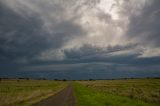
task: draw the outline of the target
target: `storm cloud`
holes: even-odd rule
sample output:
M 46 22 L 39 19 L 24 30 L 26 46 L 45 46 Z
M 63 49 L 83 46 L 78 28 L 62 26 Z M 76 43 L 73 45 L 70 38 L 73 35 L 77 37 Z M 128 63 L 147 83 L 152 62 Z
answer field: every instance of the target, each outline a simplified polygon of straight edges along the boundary
M 160 2 L 157 0 L 152 0 L 154 1 L 150 4 L 145 5 L 141 11 L 141 13 L 137 15 L 130 16 L 130 21 L 129 28 L 127 32 L 127 35 L 134 38 L 134 37 L 141 40 L 139 41 L 146 44 L 149 44 L 153 46 L 159 47 L 160 38 L 159 34 L 160 34 L 159 26 L 160 28 L 160 21 L 158 21 L 160 16 L 160 7 L 159 9 Z
M 81 27 L 75 23 L 70 20 L 67 21 L 63 20 L 57 24 L 57 23 L 52 27 L 52 31 L 48 31 L 48 30 L 45 26 L 45 22 L 40 17 L 41 14 L 36 13 L 32 11 L 31 15 L 25 14 L 26 16 L 20 14 L 8 7 L 6 7 L 6 5 L 2 3 L 0 7 L 1 7 L 0 12 L 0 35 L 1 33 L 0 40 L 0 44 L 1 57 L 7 59 L 11 61 L 17 60 L 21 60 L 28 59 L 25 61 L 29 61 L 35 59 L 43 52 L 50 50 L 55 50 L 60 48 L 71 39 L 72 39 L 77 35 L 83 34 L 85 33 Z
M 112 78 L 110 76 L 117 78 L 124 77 L 130 77 L 159 76 L 160 70 L 160 36 L 160 29 L 159 31 L 160 23 L 159 19 L 160 15 L 160 0 L 143 0 L 139 1 L 127 0 L 57 0 L 28 0 L 24 1 L 20 0 L 1 0 L 0 3 L 0 76 L 28 76 L 47 77 L 51 79 L 56 77 L 56 74 L 62 78 L 66 78 L 73 79 L 80 75 L 78 78 Z M 37 72 L 38 76 L 33 74 Z M 133 72 L 135 76 L 132 76 Z

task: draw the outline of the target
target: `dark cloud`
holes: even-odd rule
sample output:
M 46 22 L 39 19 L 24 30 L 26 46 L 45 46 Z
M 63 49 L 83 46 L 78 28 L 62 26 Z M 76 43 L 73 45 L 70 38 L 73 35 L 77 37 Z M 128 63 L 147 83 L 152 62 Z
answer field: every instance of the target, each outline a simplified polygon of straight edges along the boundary
M 126 35 L 127 35 L 132 38 L 135 38 L 136 37 L 138 41 L 140 38 L 140 43 L 151 44 L 149 45 L 158 46 L 159 48 L 160 44 L 160 35 L 159 37 L 160 33 L 159 27 L 160 29 L 160 23 L 159 19 L 160 15 L 160 1 L 158 0 L 153 0 L 151 4 L 145 5 L 143 9 L 142 8 L 142 12 L 138 15 L 134 15 L 136 14 L 130 16 L 130 22 L 128 31 Z
M 102 48 L 90 45 L 84 44 L 86 45 L 84 45 L 78 49 L 77 48 L 69 50 L 64 50 L 65 55 L 68 60 L 83 62 L 102 62 L 111 63 L 122 64 L 139 65 L 160 65 L 160 57 L 154 57 L 146 58 L 140 57 L 143 51 L 137 51 L 134 49 L 138 47 L 136 46 L 138 45 L 132 44 L 125 46 L 119 46 L 121 45 L 113 46 L 109 46 L 105 48 Z
M 70 39 L 74 39 L 75 35 L 83 34 L 84 32 L 81 27 L 75 24 L 71 21 L 63 21 L 57 24 L 55 24 L 52 30 L 52 33 L 49 33 L 44 27 L 44 22 L 39 18 L 39 14 L 33 12 L 31 16 L 28 16 L 24 17 L 12 10 L 4 4 L 1 4 L 0 9 L 0 60 L 15 61 L 13 62 L 18 61 L 23 62 L 26 58 L 28 62 L 29 61 L 30 61 L 42 53 L 49 49 L 54 50 L 59 48 L 69 41 Z
M 47 40 L 44 35 L 48 34 L 42 29 L 42 25 L 43 23 L 37 18 L 31 17 L 27 17 L 27 19 L 24 18 L 19 15 L 13 11 L 9 8 L 8 8 L 4 5 L 1 4 L 0 9 L 0 51 L 1 51 L 0 55 L 10 59 L 11 60 L 15 58 L 23 57 L 27 56 L 28 57 L 33 56 L 42 51 L 43 49 L 47 49 L 49 45 L 49 43 L 45 40 Z
M 64 0 L 59 1 L 53 0 L 44 1 L 42 0 L 30 0 L 26 1 L 16 0 L 12 1 L 6 0 L 4 2 L 0 1 L 0 76 L 31 77 L 46 77 L 51 79 L 56 78 L 80 79 L 97 78 L 112 78 L 133 77 L 156 76 L 160 76 L 160 57 L 159 53 L 160 39 L 160 21 L 158 21 L 160 16 L 160 1 L 156 0 L 153 0 L 151 4 L 143 3 L 145 1 L 137 2 L 139 1 L 131 2 L 131 0 L 125 1 L 123 5 L 117 0 L 110 7 L 106 8 L 107 4 L 100 4 L 102 0 L 79 0 L 81 1 L 71 0 L 68 1 Z M 105 2 L 109 4 L 112 2 Z M 105 10 L 110 8 L 110 10 Z
M 39 78 L 58 79 L 91 79 L 89 78 L 96 79 L 110 79 L 121 78 L 125 78 L 148 77 L 158 77 L 160 74 L 158 70 L 160 67 L 158 66 L 154 67 L 146 66 L 145 67 L 139 66 L 121 65 L 115 64 L 95 63 L 85 63 L 87 64 L 83 64 L 77 67 L 76 64 L 69 64 L 72 65 L 72 68 L 66 68 L 62 65 L 58 67 L 64 68 L 65 69 L 58 70 L 57 68 L 53 68 L 54 66 L 50 65 L 53 67 L 51 68 L 46 70 L 45 65 L 43 68 L 43 65 L 39 66 L 38 70 L 34 69 L 36 68 L 31 67 L 32 70 L 19 71 L 15 70 L 14 72 L 12 71 L 3 71 L 1 72 L 1 76 L 8 77 L 22 77 Z M 75 65 L 76 67 L 73 66 Z M 48 69 L 48 66 L 47 67 Z M 153 70 L 154 69 L 156 70 Z
M 105 48 L 91 45 L 89 44 L 85 44 L 79 48 L 75 48 L 64 50 L 64 52 L 67 58 L 70 59 L 84 59 L 96 57 L 100 57 L 106 55 L 107 57 L 107 54 L 115 52 L 120 51 L 127 49 L 131 49 L 129 47 L 131 46 L 125 46 L 127 47 L 116 45 L 118 46 L 111 47 L 113 46 L 109 46 Z

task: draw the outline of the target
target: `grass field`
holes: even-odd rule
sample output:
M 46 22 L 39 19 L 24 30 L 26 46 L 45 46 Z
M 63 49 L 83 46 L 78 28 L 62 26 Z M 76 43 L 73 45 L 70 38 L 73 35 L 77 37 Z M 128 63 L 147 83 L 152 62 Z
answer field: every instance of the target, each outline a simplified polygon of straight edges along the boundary
M 72 83 L 74 90 L 75 97 L 77 105 L 78 106 L 159 106 L 160 102 L 160 79 L 129 79 L 125 80 L 108 80 L 86 81 L 72 81 Z M 59 81 L 39 80 L 0 80 L 0 106 L 29 106 L 56 93 L 60 91 L 68 85 L 71 81 Z
M 80 84 L 75 84 L 74 89 L 75 87 L 75 93 L 77 100 L 77 105 L 80 106 L 159 106 L 157 105 L 151 104 L 143 102 L 143 101 L 131 99 L 127 97 L 115 95 L 107 93 L 98 92 L 90 88 L 88 88 Z
M 39 80 L 1 80 L 0 83 L 0 106 L 28 106 L 37 102 L 50 96 L 66 87 L 67 83 L 68 82 L 57 81 Z
M 109 103 L 109 105 L 108 106 L 118 106 L 116 103 L 123 104 L 122 106 L 132 106 L 130 105 L 137 106 L 144 106 L 155 105 L 160 106 L 157 104 L 160 104 L 160 79 L 130 79 L 126 80 L 108 80 L 90 81 L 77 81 L 84 86 L 77 85 L 75 85 L 80 87 L 75 87 L 76 92 L 78 100 L 80 101 L 80 105 L 82 102 L 82 100 L 87 101 L 87 97 L 89 101 L 91 100 L 96 102 L 99 103 Z M 103 100 L 105 101 L 100 101 L 98 102 L 99 98 L 102 98 L 99 100 Z M 106 106 L 107 105 L 100 105 L 102 106 Z M 95 105 L 91 105 L 89 106 L 94 106 Z M 123 101 L 125 101 L 124 105 Z M 81 105 L 83 106 L 85 106 L 85 105 Z M 93 90 L 94 92 L 91 91 Z M 110 99 L 111 97 L 112 99 Z M 115 100 L 113 101 L 111 100 Z M 85 103 L 87 103 L 86 101 Z M 111 103 L 113 102 L 113 104 Z M 97 93 L 94 93 L 95 92 Z M 87 105 L 88 106 L 90 105 Z

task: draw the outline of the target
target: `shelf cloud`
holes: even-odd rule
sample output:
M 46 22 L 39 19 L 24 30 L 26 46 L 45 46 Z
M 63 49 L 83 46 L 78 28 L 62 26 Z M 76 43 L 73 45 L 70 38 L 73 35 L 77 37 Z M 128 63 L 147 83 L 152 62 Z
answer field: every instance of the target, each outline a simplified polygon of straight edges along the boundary
M 110 76 L 117 78 L 118 72 L 123 77 L 129 77 L 160 76 L 160 34 L 160 23 L 159 19 L 160 15 L 160 0 L 143 0 L 139 1 L 127 0 L 64 0 L 15 0 L 1 0 L 0 3 L 0 72 L 1 77 L 6 76 L 35 76 L 52 78 L 50 75 L 52 75 L 54 79 L 57 74 L 63 78 L 68 78 L 72 79 L 76 75 L 85 76 L 84 78 L 90 77 L 97 78 L 101 77 L 106 78 Z M 34 75 L 33 71 L 38 72 L 43 74 Z M 93 73 L 98 75 L 94 77 Z M 46 74 L 51 72 L 53 74 Z M 136 76 L 130 76 L 134 74 Z

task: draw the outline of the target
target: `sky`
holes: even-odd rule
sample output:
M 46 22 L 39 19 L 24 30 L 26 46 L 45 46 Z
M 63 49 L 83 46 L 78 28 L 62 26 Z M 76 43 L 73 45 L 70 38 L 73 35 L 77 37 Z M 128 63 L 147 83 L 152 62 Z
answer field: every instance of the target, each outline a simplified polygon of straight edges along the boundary
M 0 77 L 7 77 L 11 78 L 20 77 L 38 78 L 57 79 L 106 79 L 140 77 L 160 77 L 160 23 L 159 19 L 160 15 L 160 0 L 0 0 Z

